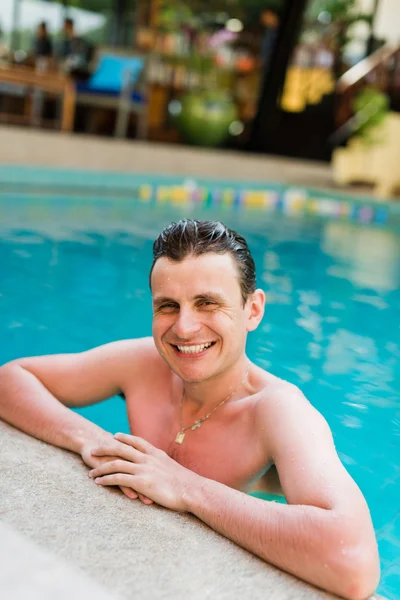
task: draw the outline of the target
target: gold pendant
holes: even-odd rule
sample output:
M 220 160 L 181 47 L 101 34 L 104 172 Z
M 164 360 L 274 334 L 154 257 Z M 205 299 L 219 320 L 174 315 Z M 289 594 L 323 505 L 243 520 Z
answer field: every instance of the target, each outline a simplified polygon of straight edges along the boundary
M 180 431 L 177 435 L 175 439 L 175 442 L 179 444 L 182 444 L 184 440 L 185 434 L 183 431 Z

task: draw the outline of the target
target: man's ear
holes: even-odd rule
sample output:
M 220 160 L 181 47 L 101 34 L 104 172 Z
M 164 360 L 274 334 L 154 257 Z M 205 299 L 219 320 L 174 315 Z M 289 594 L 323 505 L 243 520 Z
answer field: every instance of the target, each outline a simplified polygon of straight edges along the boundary
M 261 289 L 257 289 L 254 293 L 249 296 L 246 303 L 248 312 L 247 331 L 254 331 L 258 326 L 262 319 L 264 314 L 265 304 L 266 299 L 264 291 Z

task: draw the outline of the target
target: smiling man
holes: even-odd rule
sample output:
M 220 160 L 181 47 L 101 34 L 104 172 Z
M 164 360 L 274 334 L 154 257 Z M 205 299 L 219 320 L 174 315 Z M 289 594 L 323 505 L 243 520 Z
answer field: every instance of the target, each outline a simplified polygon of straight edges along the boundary
M 379 580 L 379 563 L 375 538 L 368 508 L 360 490 L 339 461 L 328 425 L 297 388 L 254 365 L 245 353 L 247 333 L 257 328 L 264 314 L 265 293 L 256 287 L 255 266 L 245 239 L 219 222 L 183 220 L 166 228 L 155 241 L 150 281 L 154 309 L 152 338 L 115 342 L 80 354 L 24 358 L 0 367 L 0 417 L 33 436 L 81 455 L 97 485 L 119 486 L 127 496 L 147 504 L 154 502 L 173 510 L 191 513 L 219 532 L 265 560 L 301 578 L 351 600 L 361 600 L 373 592 Z M 95 403 L 119 393 L 125 396 L 132 435 L 118 434 L 114 437 L 69 409 Z M 257 499 L 245 493 L 255 489 L 268 489 L 273 471 L 277 473 L 287 505 Z

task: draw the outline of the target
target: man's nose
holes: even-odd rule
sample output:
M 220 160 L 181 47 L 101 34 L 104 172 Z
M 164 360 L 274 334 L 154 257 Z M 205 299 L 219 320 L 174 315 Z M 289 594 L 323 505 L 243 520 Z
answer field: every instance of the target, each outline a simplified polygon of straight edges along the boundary
M 201 329 L 201 325 L 195 313 L 190 310 L 186 310 L 181 308 L 181 309 L 173 327 L 173 331 L 176 336 L 182 340 L 188 340 Z

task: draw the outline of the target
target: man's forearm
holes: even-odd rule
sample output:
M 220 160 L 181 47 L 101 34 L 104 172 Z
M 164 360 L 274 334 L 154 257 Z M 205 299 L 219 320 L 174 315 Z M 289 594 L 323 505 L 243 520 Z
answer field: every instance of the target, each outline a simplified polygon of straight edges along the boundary
M 357 573 L 352 549 L 346 544 L 346 524 L 342 523 L 343 531 L 343 540 L 337 540 L 338 523 L 331 511 L 312 506 L 286 505 L 270 502 L 258 499 L 214 481 L 196 476 L 193 483 L 186 492 L 184 500 L 188 510 L 215 530 L 268 562 L 317 586 L 348 598 L 364 598 L 374 591 L 373 572 L 371 578 L 371 589 L 365 580 L 364 573 Z
M 68 408 L 58 401 L 36 377 L 18 365 L 12 364 L 0 367 L 0 418 L 28 434 L 53 445 L 61 447 L 80 454 L 84 445 L 92 441 L 95 442 L 103 440 L 108 434 L 102 429 Z

